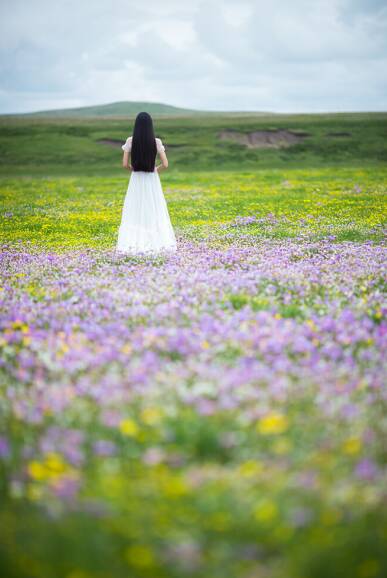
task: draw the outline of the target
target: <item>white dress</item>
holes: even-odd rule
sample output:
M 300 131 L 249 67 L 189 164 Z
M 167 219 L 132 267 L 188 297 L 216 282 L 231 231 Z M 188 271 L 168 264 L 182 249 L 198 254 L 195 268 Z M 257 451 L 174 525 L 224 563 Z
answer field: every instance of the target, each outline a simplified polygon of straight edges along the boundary
M 117 251 L 128 253 L 157 252 L 165 250 L 177 251 L 177 245 L 159 175 L 155 167 L 154 172 L 136 171 L 132 170 L 124 202 L 116 247 Z M 121 148 L 129 153 L 131 149 L 132 137 L 128 137 L 125 143 Z M 165 150 L 161 140 L 156 137 L 156 144 L 158 153 Z

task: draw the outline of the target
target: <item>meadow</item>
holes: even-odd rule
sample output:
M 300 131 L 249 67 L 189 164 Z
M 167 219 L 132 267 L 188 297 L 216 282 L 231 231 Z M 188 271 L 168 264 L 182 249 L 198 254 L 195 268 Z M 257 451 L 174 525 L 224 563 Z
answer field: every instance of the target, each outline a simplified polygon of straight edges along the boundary
M 0 119 L 1 280 L 0 293 L 0 575 L 12 578 L 381 578 L 387 574 L 386 443 L 386 243 L 387 144 L 385 139 L 387 114 L 340 115 L 171 117 L 157 119 L 156 126 L 166 146 L 171 168 L 160 176 L 180 249 L 174 254 L 127 256 L 113 252 L 129 173 L 121 168 L 121 150 L 95 141 L 106 138 L 125 141 L 124 119 Z M 310 139 L 286 149 L 248 149 L 235 143 L 216 140 L 220 128 L 242 131 L 284 127 L 310 133 Z

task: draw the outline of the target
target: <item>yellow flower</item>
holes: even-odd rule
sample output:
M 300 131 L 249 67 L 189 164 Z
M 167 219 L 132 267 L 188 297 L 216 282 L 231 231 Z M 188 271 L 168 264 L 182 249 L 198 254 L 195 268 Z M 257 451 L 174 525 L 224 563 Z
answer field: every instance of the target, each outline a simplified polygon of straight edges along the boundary
M 288 429 L 288 422 L 287 418 L 282 413 L 272 412 L 260 419 L 257 425 L 257 431 L 264 435 L 271 435 L 280 434 L 284 432 Z
M 188 493 L 188 488 L 184 480 L 180 477 L 174 476 L 169 476 L 163 483 L 163 490 L 165 495 L 171 498 L 179 497 Z
M 67 465 L 59 454 L 54 453 L 50 453 L 46 455 L 45 460 L 41 462 L 34 460 L 29 463 L 27 469 L 30 477 L 38 481 L 42 481 L 59 477 L 69 469 Z
M 28 472 L 30 477 L 36 480 L 43 480 L 45 479 L 47 474 L 46 469 L 43 464 L 37 461 L 33 461 L 28 464 Z
M 128 418 L 123 420 L 122 420 L 119 426 L 119 428 L 122 434 L 129 436 L 134 437 L 138 434 L 139 429 L 137 425 L 132 419 Z
M 67 470 L 67 466 L 60 455 L 52 452 L 47 454 L 44 464 L 48 472 L 48 475 L 51 477 L 59 476 Z
M 238 469 L 239 469 L 239 473 L 244 477 L 252 477 L 262 472 L 263 468 L 263 464 L 254 460 L 247 460 L 240 465 Z
M 351 455 L 355 455 L 359 453 L 362 447 L 362 442 L 360 438 L 356 437 L 349 437 L 343 444 L 342 448 L 344 452 L 345 453 Z

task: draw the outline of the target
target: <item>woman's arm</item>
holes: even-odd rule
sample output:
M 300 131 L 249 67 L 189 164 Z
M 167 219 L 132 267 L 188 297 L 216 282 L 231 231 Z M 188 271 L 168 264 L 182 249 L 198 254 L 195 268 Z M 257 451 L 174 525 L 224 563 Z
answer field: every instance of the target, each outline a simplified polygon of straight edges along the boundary
M 166 154 L 164 150 L 160 150 L 159 153 L 161 164 L 157 165 L 156 170 L 157 168 L 157 171 L 165 169 L 169 168 L 168 167 L 168 160 Z
M 122 163 L 123 168 L 128 170 L 132 170 L 132 167 L 130 163 L 129 162 L 129 152 L 125 151 L 124 151 Z

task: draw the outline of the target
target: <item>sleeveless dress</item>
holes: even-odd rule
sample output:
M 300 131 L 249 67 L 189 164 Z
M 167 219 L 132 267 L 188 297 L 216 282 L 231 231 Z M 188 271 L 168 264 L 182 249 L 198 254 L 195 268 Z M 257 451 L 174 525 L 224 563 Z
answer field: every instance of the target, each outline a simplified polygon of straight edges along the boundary
M 136 254 L 145 252 L 153 253 L 166 250 L 177 251 L 177 245 L 159 175 L 155 167 L 154 172 L 132 171 L 129 181 L 122 212 L 121 223 L 119 229 L 116 250 L 120 252 Z M 125 151 L 131 152 L 132 137 L 128 137 L 125 143 L 121 148 Z M 165 150 L 161 140 L 156 138 L 157 153 Z

